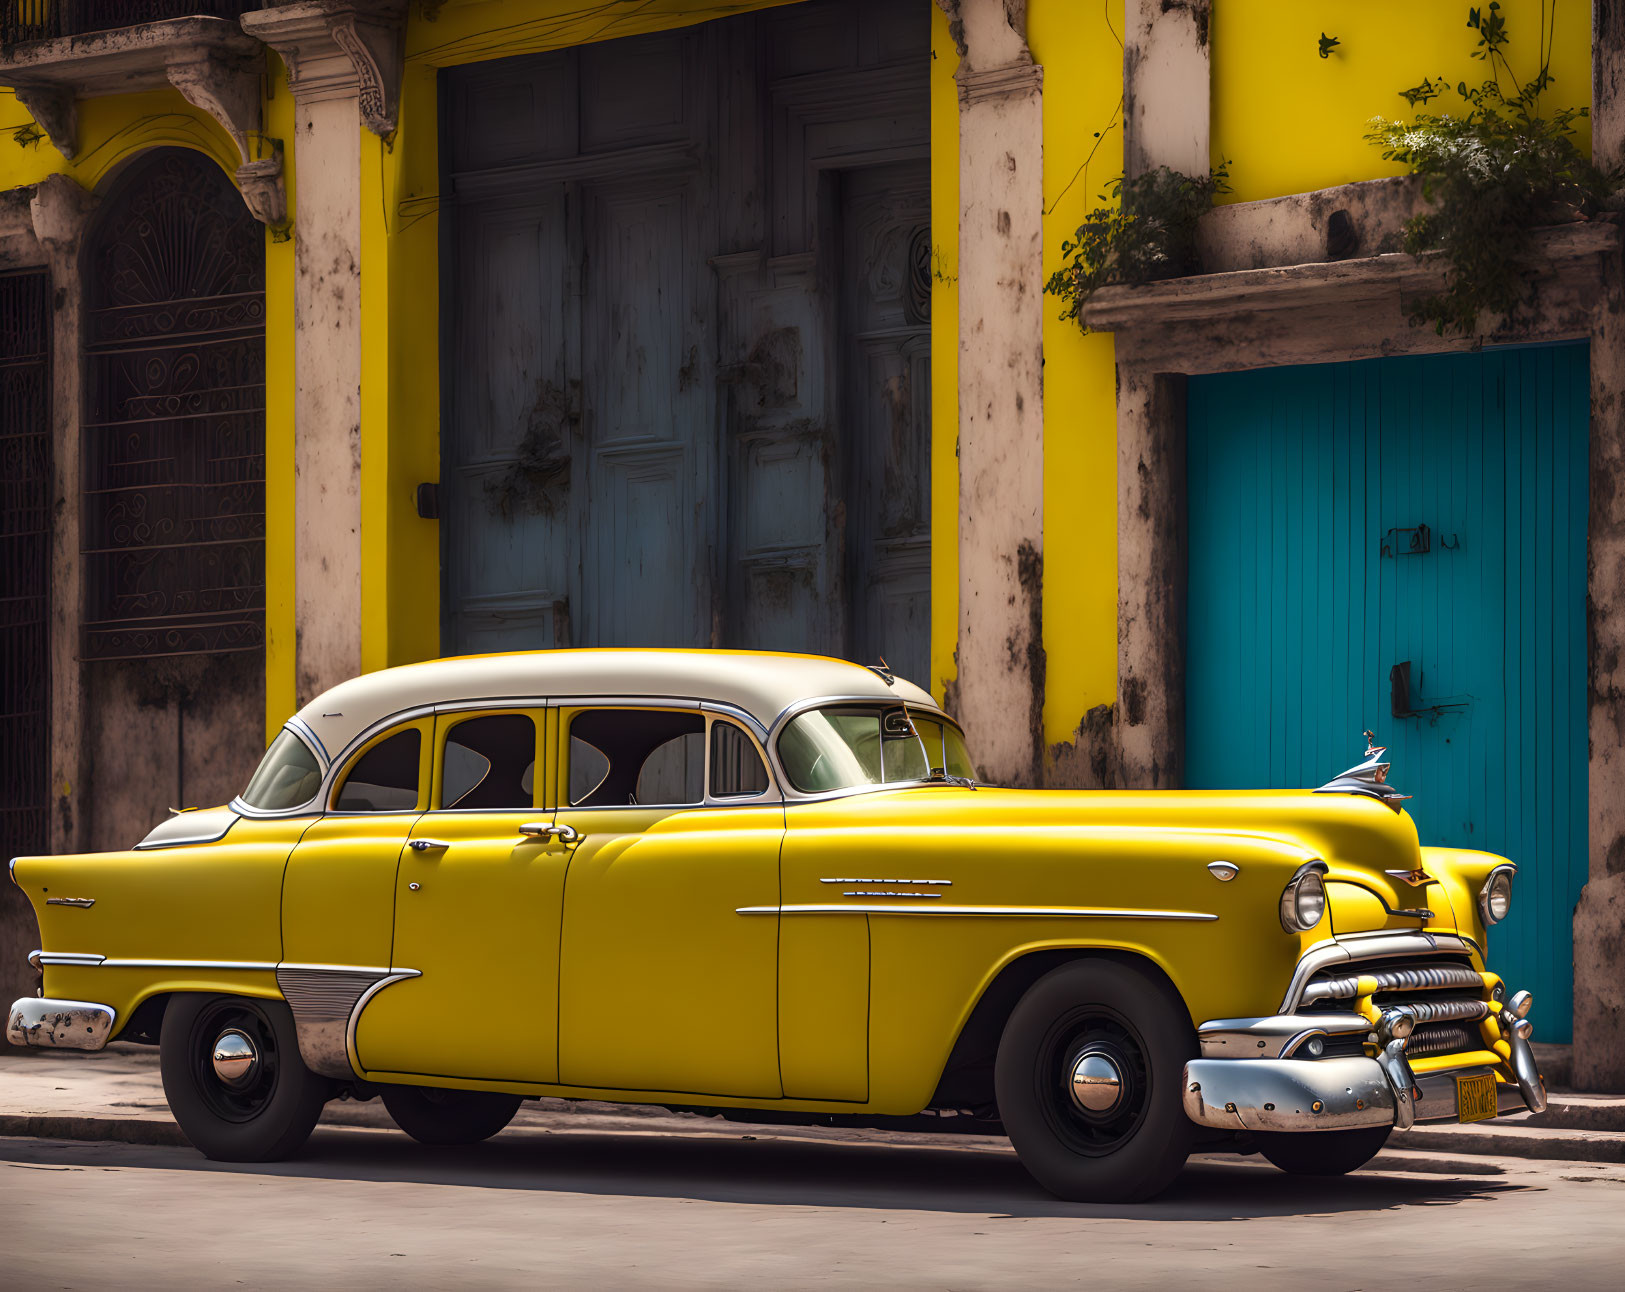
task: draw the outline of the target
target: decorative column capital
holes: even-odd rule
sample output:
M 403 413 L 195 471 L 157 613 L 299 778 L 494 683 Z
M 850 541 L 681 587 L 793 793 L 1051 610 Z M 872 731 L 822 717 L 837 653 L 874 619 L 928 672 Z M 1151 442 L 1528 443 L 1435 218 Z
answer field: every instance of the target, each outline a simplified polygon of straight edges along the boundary
M 396 126 L 404 50 L 405 0 L 384 0 L 378 3 L 358 3 L 353 0 L 305 0 L 243 14 L 242 29 L 279 52 L 287 66 L 291 91 L 298 102 L 312 102 L 357 97 L 363 124 L 380 137 L 392 133 Z

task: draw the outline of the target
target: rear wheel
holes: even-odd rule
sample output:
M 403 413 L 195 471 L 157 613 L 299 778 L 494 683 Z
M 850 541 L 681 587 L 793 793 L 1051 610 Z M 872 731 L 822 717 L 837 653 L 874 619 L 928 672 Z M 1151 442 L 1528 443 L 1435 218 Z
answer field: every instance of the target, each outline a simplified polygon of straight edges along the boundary
M 381 1099 L 397 1126 L 423 1144 L 443 1146 L 473 1144 L 494 1136 L 509 1124 L 523 1102 L 520 1096 L 488 1092 L 412 1086 L 385 1085 L 380 1088 Z
M 1263 1156 L 1281 1170 L 1298 1175 L 1343 1175 L 1365 1166 L 1384 1146 L 1393 1130 L 1389 1125 L 1334 1131 L 1293 1133 L 1285 1132 L 1262 1132 L 1254 1137 Z
M 995 1061 L 995 1087 L 1001 1120 L 1025 1167 L 1051 1192 L 1072 1201 L 1138 1201 L 1151 1197 L 1171 1183 L 1187 1159 L 1197 1129 L 1184 1114 L 1180 1094 L 1184 1063 L 1197 1052 L 1188 1012 L 1171 986 L 1143 971 L 1115 961 L 1088 960 L 1062 965 L 1032 985 L 1008 1020 Z
M 307 1070 L 299 1054 L 292 1015 L 285 1002 L 230 996 L 186 994 L 173 997 L 166 1009 L 160 1039 L 160 1065 L 166 1097 L 174 1117 L 191 1143 L 209 1158 L 228 1161 L 270 1161 L 287 1157 L 304 1145 L 334 1088 L 331 1082 Z

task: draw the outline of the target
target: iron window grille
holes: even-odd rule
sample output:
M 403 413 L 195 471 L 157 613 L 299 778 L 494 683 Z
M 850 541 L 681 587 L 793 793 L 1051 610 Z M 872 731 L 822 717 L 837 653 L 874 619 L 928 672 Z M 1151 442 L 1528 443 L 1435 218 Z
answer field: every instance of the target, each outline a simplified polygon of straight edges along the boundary
M 86 609 L 82 648 L 85 659 L 146 658 L 259 650 L 264 642 L 264 257 L 262 232 L 223 173 L 200 153 L 178 149 L 158 151 L 131 169 L 103 202 L 104 218 L 91 237 L 86 325 L 87 419 L 83 425 Z

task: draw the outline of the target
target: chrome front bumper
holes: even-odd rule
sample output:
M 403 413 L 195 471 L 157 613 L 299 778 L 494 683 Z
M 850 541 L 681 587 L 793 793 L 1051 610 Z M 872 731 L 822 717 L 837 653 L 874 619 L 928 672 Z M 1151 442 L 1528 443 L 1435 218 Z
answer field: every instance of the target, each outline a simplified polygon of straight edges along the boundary
M 37 997 L 25 997 L 14 1002 L 9 1010 L 6 1038 L 14 1046 L 98 1050 L 106 1045 L 116 1023 L 117 1013 L 110 1007 L 97 1003 Z
M 1185 1112 L 1197 1124 L 1218 1129 L 1254 1131 L 1324 1131 L 1388 1125 L 1404 1130 L 1417 1122 L 1458 1120 L 1457 1077 L 1495 1073 L 1508 1075 L 1504 1069 L 1483 1065 L 1415 1076 L 1399 1042 L 1390 1040 L 1378 1056 L 1303 1058 L 1308 1037 L 1368 1036 L 1371 1025 L 1359 1015 L 1324 1014 L 1213 1021 L 1198 1029 L 1204 1056 L 1185 1065 L 1182 1095 Z M 1509 1025 L 1504 1034 L 1510 1048 L 1510 1081 L 1497 1081 L 1497 1115 L 1546 1108 L 1546 1093 L 1527 1040 Z

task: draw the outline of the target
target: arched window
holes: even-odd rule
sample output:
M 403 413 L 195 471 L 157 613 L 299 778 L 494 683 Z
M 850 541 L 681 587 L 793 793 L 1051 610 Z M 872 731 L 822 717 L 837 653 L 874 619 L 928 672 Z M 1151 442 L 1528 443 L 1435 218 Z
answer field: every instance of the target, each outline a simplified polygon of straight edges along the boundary
M 263 649 L 264 634 L 264 233 L 225 174 L 209 158 L 188 149 L 161 149 L 137 159 L 105 191 L 85 248 L 85 400 L 82 432 L 86 598 L 83 652 L 85 659 L 140 658 Z

